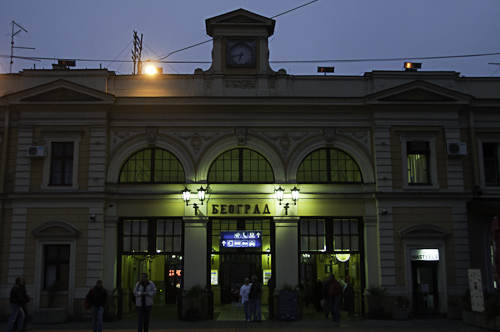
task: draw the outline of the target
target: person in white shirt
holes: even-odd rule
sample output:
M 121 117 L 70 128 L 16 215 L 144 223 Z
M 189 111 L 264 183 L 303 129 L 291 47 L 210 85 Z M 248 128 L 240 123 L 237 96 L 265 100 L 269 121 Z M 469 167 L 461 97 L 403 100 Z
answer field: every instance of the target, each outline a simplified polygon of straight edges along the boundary
M 245 316 L 245 321 L 250 321 L 251 319 L 249 296 L 250 292 L 251 286 L 249 278 L 245 278 L 244 281 L 244 285 L 241 286 L 240 291 L 240 298 L 243 305 Z

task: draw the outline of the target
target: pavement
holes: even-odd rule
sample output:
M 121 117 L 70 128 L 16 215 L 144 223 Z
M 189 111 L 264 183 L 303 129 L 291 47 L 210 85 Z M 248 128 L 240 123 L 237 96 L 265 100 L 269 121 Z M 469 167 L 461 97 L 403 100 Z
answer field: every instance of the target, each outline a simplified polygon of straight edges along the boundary
M 360 317 L 348 319 L 344 315 L 339 323 L 332 322 L 331 319 L 325 319 L 323 313 L 313 313 L 296 321 L 283 321 L 267 319 L 267 312 L 263 311 L 263 322 L 245 322 L 241 310 L 231 309 L 232 313 L 228 314 L 226 308 L 223 315 L 215 310 L 214 319 L 190 322 L 178 320 L 173 309 L 168 314 L 163 310 L 153 311 L 150 323 L 150 332 L 185 332 L 189 331 L 218 332 L 262 332 L 270 331 L 285 332 L 303 332 L 330 331 L 334 330 L 352 332 L 365 332 L 370 331 L 381 332 L 402 331 L 409 332 L 416 331 L 435 332 L 456 331 L 471 332 L 488 331 L 484 328 L 469 325 L 459 320 L 453 320 L 442 317 L 411 317 L 407 320 L 394 320 L 389 317 L 387 319 L 377 320 Z M 76 321 L 74 320 L 59 324 L 28 324 L 28 332 L 43 332 L 50 331 L 65 332 L 82 330 L 87 331 L 92 331 L 92 326 L 89 317 Z M 137 331 L 137 319 L 135 314 L 128 314 L 118 321 L 105 321 L 103 331 L 113 331 L 133 332 Z M 5 329 L 7 322 L 2 322 Z
M 461 321 L 452 320 L 445 318 L 411 318 L 411 319 L 399 321 L 393 320 L 374 320 L 368 319 L 356 321 L 351 321 L 343 320 L 339 323 L 335 323 L 331 321 L 323 320 L 279 321 L 270 320 L 259 323 L 250 322 L 220 321 L 209 320 L 192 322 L 178 321 L 170 322 L 167 324 L 162 324 L 152 321 L 150 325 L 150 332 L 204 331 L 231 332 L 275 331 L 282 332 L 305 331 L 309 332 L 337 330 L 350 332 L 365 331 L 410 331 L 440 332 L 449 331 L 477 332 L 481 331 L 484 332 L 486 329 L 465 324 Z M 83 330 L 92 331 L 90 322 L 69 322 L 67 323 L 41 326 L 33 324 L 27 327 L 29 332 L 40 332 L 51 331 L 66 332 L 78 330 Z M 103 331 L 108 331 L 113 330 L 127 332 L 136 332 L 135 322 L 125 321 L 118 322 L 105 322 Z

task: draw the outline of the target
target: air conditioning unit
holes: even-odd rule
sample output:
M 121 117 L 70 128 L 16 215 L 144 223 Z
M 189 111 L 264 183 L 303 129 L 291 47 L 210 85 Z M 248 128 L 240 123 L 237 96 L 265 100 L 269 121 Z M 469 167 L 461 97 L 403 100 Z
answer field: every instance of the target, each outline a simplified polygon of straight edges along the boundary
M 27 156 L 30 157 L 45 157 L 45 147 L 43 146 L 31 146 L 27 148 Z
M 447 145 L 447 154 L 450 156 L 459 156 L 466 155 L 467 153 L 467 149 L 466 142 L 448 142 Z

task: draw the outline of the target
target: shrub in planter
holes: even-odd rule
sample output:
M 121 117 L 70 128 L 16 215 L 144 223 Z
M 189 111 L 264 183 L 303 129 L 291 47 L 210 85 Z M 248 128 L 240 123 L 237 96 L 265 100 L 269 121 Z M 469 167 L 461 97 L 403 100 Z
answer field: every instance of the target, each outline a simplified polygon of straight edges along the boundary
M 383 301 L 386 297 L 387 287 L 383 288 L 378 286 L 372 286 L 365 291 L 367 291 L 366 295 L 370 309 L 371 318 L 376 319 L 380 319 L 384 318 L 384 312 Z
M 393 319 L 398 320 L 404 320 L 408 319 L 409 313 L 409 308 L 410 302 L 406 297 L 402 296 L 398 296 L 395 301 L 394 304 L 395 306 L 393 307 L 392 314 Z

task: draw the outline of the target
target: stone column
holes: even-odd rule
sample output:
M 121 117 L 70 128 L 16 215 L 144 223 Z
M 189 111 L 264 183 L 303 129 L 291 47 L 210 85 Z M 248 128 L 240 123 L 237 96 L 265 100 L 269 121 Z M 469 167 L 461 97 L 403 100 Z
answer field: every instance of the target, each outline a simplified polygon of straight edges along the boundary
M 275 254 L 276 270 L 275 272 L 276 276 L 271 276 L 276 279 L 276 289 L 282 289 L 285 284 L 291 285 L 293 288 L 297 284 L 299 271 L 298 258 L 299 251 L 298 244 L 298 225 L 299 217 L 288 217 L 275 217 Z

